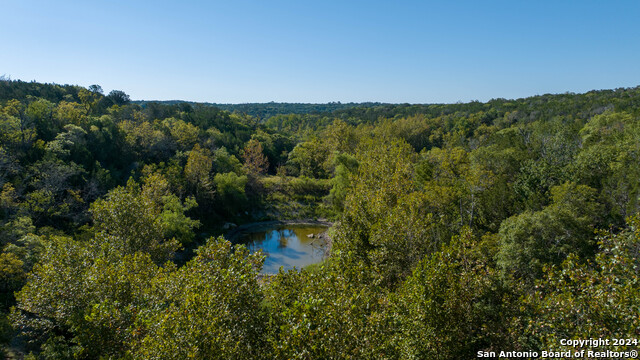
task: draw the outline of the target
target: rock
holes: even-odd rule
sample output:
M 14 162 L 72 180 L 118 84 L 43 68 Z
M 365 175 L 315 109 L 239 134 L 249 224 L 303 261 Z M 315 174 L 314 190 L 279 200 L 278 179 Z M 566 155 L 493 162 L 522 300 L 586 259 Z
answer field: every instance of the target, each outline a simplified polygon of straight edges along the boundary
M 310 238 L 314 238 L 314 234 L 312 233 L 313 234 L 308 234 L 307 237 Z
M 233 223 L 228 222 L 224 224 L 223 229 L 226 230 L 227 230 L 237 227 L 237 225 Z

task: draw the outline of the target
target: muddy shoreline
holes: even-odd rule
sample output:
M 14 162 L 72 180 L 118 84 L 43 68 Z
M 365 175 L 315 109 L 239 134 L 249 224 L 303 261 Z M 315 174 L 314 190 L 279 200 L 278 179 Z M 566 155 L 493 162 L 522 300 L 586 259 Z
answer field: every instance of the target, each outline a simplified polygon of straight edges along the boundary
M 299 225 L 322 226 L 329 228 L 333 227 L 333 223 L 325 220 L 301 219 L 296 220 L 276 220 L 244 224 L 237 227 L 224 234 L 224 238 L 231 242 L 232 244 L 236 244 L 238 239 L 242 237 L 242 235 L 253 232 L 269 229 L 275 226 L 288 225 Z M 326 237 L 326 230 L 321 234 Z

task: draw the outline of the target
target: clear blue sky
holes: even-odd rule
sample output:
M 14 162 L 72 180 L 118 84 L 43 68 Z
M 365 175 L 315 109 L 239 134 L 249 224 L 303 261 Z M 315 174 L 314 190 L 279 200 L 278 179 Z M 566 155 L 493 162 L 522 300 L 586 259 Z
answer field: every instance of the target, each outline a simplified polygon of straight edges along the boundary
M 100 84 L 106 92 L 115 89 L 123 90 L 134 99 L 175 99 L 224 103 L 364 101 L 427 103 L 485 100 L 499 97 L 514 98 L 546 93 L 582 92 L 594 89 L 640 86 L 640 0 L 510 1 L 348 1 L 282 1 L 278 0 L 176 1 L 100 1 L 2 0 L 0 73 L 15 79 L 83 85 Z

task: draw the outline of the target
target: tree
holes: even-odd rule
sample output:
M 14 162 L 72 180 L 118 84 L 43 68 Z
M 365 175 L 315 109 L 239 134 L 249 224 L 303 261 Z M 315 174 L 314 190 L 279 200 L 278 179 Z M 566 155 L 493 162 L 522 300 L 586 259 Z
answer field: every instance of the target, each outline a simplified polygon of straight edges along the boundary
M 94 85 L 90 85 L 87 89 L 91 92 L 95 94 L 103 94 L 103 90 L 101 86 L 96 84 L 92 84 Z
M 554 203 L 538 212 L 527 211 L 504 220 L 500 227 L 500 249 L 497 255 L 497 263 L 504 279 L 519 279 L 532 286 L 534 280 L 541 278 L 544 265 L 558 265 L 571 253 L 577 254 L 583 259 L 593 254 L 594 246 L 593 239 L 593 233 L 600 207 L 595 201 L 595 190 L 585 185 L 577 185 L 571 182 L 551 188 Z
M 609 213 L 611 223 L 622 226 L 625 218 L 640 211 L 640 167 L 633 165 L 640 161 L 640 154 L 637 150 L 640 143 L 640 118 L 624 112 L 607 112 L 600 115 L 594 116 L 580 131 L 584 145 L 573 166 L 577 179 L 597 189 L 601 189 L 603 199 L 611 209 Z
M 105 199 L 100 199 L 93 203 L 90 208 L 94 221 L 95 243 L 109 243 L 108 248 L 122 254 L 133 254 L 137 252 L 144 252 L 150 254 L 151 258 L 159 264 L 171 258 L 173 254 L 178 248 L 181 242 L 186 243 L 193 239 L 192 229 L 199 226 L 199 222 L 193 221 L 184 215 L 185 211 L 196 204 L 191 200 L 184 205 L 173 195 L 168 192 L 168 182 L 160 176 L 156 174 L 147 177 L 142 187 L 130 179 L 126 187 L 118 187 L 110 191 Z
M 0 133 L 5 143 L 13 145 L 16 151 L 18 151 L 24 154 L 35 140 L 37 135 L 35 124 L 32 118 L 27 114 L 25 105 L 16 99 L 8 100 L 0 113 Z
M 130 101 L 130 97 L 124 92 L 120 90 L 112 90 L 107 96 L 113 103 L 114 105 L 121 106 L 128 104 Z
M 176 142 L 181 150 L 189 149 L 193 148 L 196 143 L 197 142 L 200 130 L 199 128 L 193 125 L 182 120 L 177 120 L 173 118 L 170 118 L 163 120 L 163 126 L 169 129 L 171 136 Z
M 214 168 L 215 172 L 220 173 L 224 173 L 233 172 L 239 175 L 243 175 L 243 167 L 239 160 L 233 155 L 229 154 L 228 150 L 224 147 L 221 147 L 213 152 L 214 160 Z
M 245 188 L 248 180 L 246 175 L 239 176 L 233 172 L 221 174 L 215 174 L 214 181 L 217 190 L 216 192 L 218 197 L 223 205 L 222 208 L 230 215 L 234 215 L 246 205 L 247 199 L 245 192 Z
M 393 308 L 389 314 L 397 319 L 396 328 L 398 333 L 393 340 L 401 358 L 459 359 L 476 357 L 478 350 L 500 346 L 500 328 L 504 326 L 505 319 L 498 315 L 504 312 L 500 304 L 500 291 L 496 291 L 497 278 L 487 259 L 476 252 L 477 242 L 467 227 L 439 251 L 424 258 L 392 297 Z
M 254 139 L 252 139 L 246 144 L 244 149 L 242 155 L 244 162 L 244 166 L 248 173 L 251 177 L 255 178 L 262 174 L 266 173 L 269 165 L 267 159 L 264 154 L 262 146 L 260 142 Z
M 87 133 L 83 128 L 76 125 L 69 124 L 64 126 L 64 132 L 60 132 L 56 135 L 55 139 L 46 144 L 46 150 L 52 154 L 63 160 L 73 161 L 76 163 L 86 165 L 92 163 L 91 155 L 86 147 L 87 139 L 86 141 Z
M 448 233 L 445 237 L 466 225 L 474 228 L 483 223 L 483 193 L 493 185 L 495 178 L 491 171 L 486 170 L 481 164 L 475 162 L 463 148 L 444 149 L 434 148 L 423 154 L 423 159 L 415 165 L 417 183 L 421 185 L 423 191 L 430 199 L 430 208 L 441 220 L 441 227 Z
M 86 172 L 82 166 L 77 164 L 72 161 L 66 162 L 48 155 L 44 160 L 35 163 L 29 167 L 27 174 L 31 191 L 26 196 L 26 200 L 21 204 L 22 208 L 28 211 L 31 217 L 38 226 L 56 224 L 61 227 L 70 223 L 86 221 L 86 206 L 78 190 L 83 184 Z
M 270 306 L 270 323 L 268 339 L 272 353 L 267 356 L 271 358 L 294 359 L 322 359 L 343 358 L 348 359 L 395 358 L 393 349 L 389 349 L 388 344 L 394 330 L 393 322 L 387 322 L 383 313 L 388 302 L 385 289 L 358 281 L 358 277 L 370 271 L 361 264 L 350 266 L 340 262 L 330 260 L 315 271 L 303 269 L 299 272 L 295 270 L 280 273 L 272 278 L 267 288 L 267 302 Z
M 174 153 L 177 145 L 160 129 L 159 122 L 153 123 L 146 121 L 138 123 L 127 120 L 118 123 L 119 130 L 123 132 L 126 143 L 135 153 L 137 157 L 147 161 L 158 161 L 168 160 Z
M 65 124 L 72 124 L 80 126 L 84 124 L 86 120 L 87 112 L 86 108 L 79 104 L 75 102 L 60 101 L 54 111 L 54 116 L 60 123 Z
M 39 138 L 48 141 L 52 140 L 60 130 L 62 124 L 59 123 L 54 117 L 55 104 L 44 99 L 38 99 L 38 100 L 31 102 L 26 109 L 26 115 L 34 121 Z
M 411 254 L 411 250 L 432 248 L 432 243 L 423 237 L 428 228 L 429 217 L 423 210 L 423 196 L 411 194 L 414 190 L 412 181 L 413 171 L 411 160 L 413 153 L 409 145 L 401 141 L 395 141 L 389 144 L 368 140 L 363 142 L 357 155 L 358 165 L 356 174 L 351 178 L 352 183 L 344 204 L 344 209 L 333 240 L 333 248 L 339 250 L 344 255 L 349 254 L 357 261 L 363 261 L 375 269 L 379 280 L 392 287 L 397 279 L 395 269 L 402 268 L 401 262 L 395 263 L 390 259 L 403 260 L 404 256 L 397 258 L 397 253 L 420 259 L 424 252 Z M 415 232 L 409 229 L 413 220 L 419 221 Z M 402 228 L 394 228 L 391 235 L 387 230 L 393 224 Z M 405 219 L 406 215 L 411 215 L 411 220 Z M 408 267 L 404 267 L 404 271 L 410 271 Z
M 92 85 L 87 89 L 81 88 L 78 92 L 78 97 L 81 101 L 81 103 L 86 111 L 87 114 L 92 114 L 94 110 L 100 101 L 103 97 L 103 92 L 102 88 L 98 85 Z
M 12 311 L 12 320 L 22 334 L 37 346 L 50 339 L 70 335 L 72 323 L 84 317 L 77 310 L 85 303 L 86 293 L 82 291 L 82 274 L 88 265 L 86 248 L 68 238 L 57 237 L 47 244 L 40 261 L 29 276 L 27 284 L 16 295 L 17 305 Z
M 333 206 L 336 211 L 341 212 L 344 210 L 344 203 L 348 193 L 350 185 L 350 177 L 357 171 L 358 163 L 356 159 L 348 154 L 335 153 L 333 157 L 334 161 L 334 176 L 331 180 L 332 184 L 332 188 L 328 197 Z
M 18 290 L 23 286 L 26 275 L 24 268 L 24 262 L 19 259 L 16 255 L 10 252 L 3 252 L 0 255 L 0 306 L 4 313 L 13 302 L 13 293 Z
M 154 300 L 159 298 L 158 289 L 154 284 L 154 279 L 161 279 L 176 268 L 168 264 L 164 267 L 157 266 L 146 253 L 123 254 L 108 248 L 110 244 L 90 245 L 65 238 L 53 238 L 46 248 L 40 262 L 29 276 L 27 284 L 17 295 L 17 304 L 12 313 L 13 322 L 34 345 L 40 345 L 43 358 L 64 358 L 64 352 L 72 353 L 74 358 L 122 357 L 137 334 L 135 325 L 140 313 L 144 314 L 146 309 Z
M 640 244 L 640 217 L 636 215 L 627 219 L 628 228 L 617 234 L 601 231 L 598 237 L 600 250 L 593 262 L 585 262 L 575 255 L 569 255 L 561 265 L 546 267 L 545 277 L 536 283 L 536 289 L 524 299 L 524 303 L 532 309 L 527 332 L 539 344 L 540 348 L 558 351 L 574 350 L 561 344 L 560 339 L 600 338 L 618 339 L 637 338 L 640 334 L 640 324 L 637 299 L 640 298 L 640 280 L 638 275 Z M 629 350 L 634 348 L 621 343 L 618 347 L 612 343 L 605 347 L 610 350 Z
M 17 199 L 17 194 L 15 189 L 11 183 L 4 183 L 2 190 L 0 193 L 0 209 L 2 209 L 2 218 L 6 219 L 11 217 L 18 210 L 19 206 Z M 2 154 L 2 148 L 0 148 L 0 161 Z M 2 178 L 0 176 L 0 182 L 4 182 Z
M 237 247 L 232 251 L 230 243 L 220 238 L 209 240 L 207 244 L 199 249 L 196 257 L 158 284 L 166 291 L 160 307 L 151 307 L 137 324 L 145 329 L 144 336 L 135 338 L 129 351 L 134 358 L 153 358 L 170 359 L 183 358 L 206 359 L 241 359 L 266 357 L 265 339 L 267 319 L 262 307 L 263 295 L 256 279 L 257 271 L 262 265 L 263 257 L 259 254 L 249 254 L 248 250 L 242 246 Z
M 202 149 L 199 144 L 196 144 L 190 152 L 184 170 L 185 177 L 195 191 L 197 197 L 211 197 L 215 191 L 210 175 L 213 164 L 213 160 L 206 149 Z
M 289 154 L 289 159 L 288 161 L 289 167 L 293 167 L 299 171 L 295 172 L 301 176 L 303 176 L 314 178 L 326 178 L 330 172 L 327 168 L 331 167 L 330 151 L 326 144 L 314 137 L 313 139 L 297 144 Z
M 335 119 L 331 125 L 327 126 L 323 133 L 329 148 L 333 151 L 337 151 L 341 153 L 351 153 L 355 151 L 358 142 L 354 128 L 343 121 L 339 119 Z
M 106 199 L 98 200 L 90 206 L 94 219 L 94 227 L 88 232 L 94 236 L 87 242 L 64 237 L 52 237 L 45 242 L 40 259 L 29 276 L 26 286 L 16 295 L 17 304 L 12 316 L 14 322 L 25 336 L 39 345 L 45 357 L 62 358 L 62 350 L 80 358 L 123 357 L 136 341 L 144 336 L 149 326 L 147 316 L 156 311 L 163 315 L 168 294 L 175 288 L 172 283 L 183 278 L 183 274 L 177 274 L 175 265 L 167 261 L 179 245 L 175 238 L 167 239 L 167 236 L 178 236 L 182 241 L 193 238 L 192 230 L 199 223 L 184 216 L 185 209 L 195 204 L 183 205 L 176 197 L 168 192 L 168 182 L 157 174 L 149 174 L 142 187 L 130 180 L 126 187 L 118 187 L 109 192 Z M 13 268 L 20 264 L 13 260 Z M 24 261 L 29 261 L 29 257 L 23 256 Z

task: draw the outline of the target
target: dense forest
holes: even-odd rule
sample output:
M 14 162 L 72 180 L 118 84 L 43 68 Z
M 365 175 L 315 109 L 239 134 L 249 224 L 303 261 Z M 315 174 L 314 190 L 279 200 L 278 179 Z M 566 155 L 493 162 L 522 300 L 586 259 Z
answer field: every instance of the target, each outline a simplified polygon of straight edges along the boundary
M 640 333 L 640 87 L 454 104 L 248 104 L 232 108 L 185 102 L 133 102 L 123 90 L 105 94 L 99 85 L 87 87 L 0 80 L 0 342 L 6 358 L 49 359 L 467 359 L 502 351 L 530 352 L 580 350 L 560 343 L 561 339 L 639 339 Z M 275 219 L 331 219 L 331 256 L 317 266 L 258 277 L 264 256 L 224 240 L 225 225 Z M 585 350 L 630 351 L 639 347 L 632 341 Z
M 277 102 L 261 103 L 228 104 L 187 102 L 178 100 L 160 101 L 149 101 L 140 100 L 132 102 L 143 106 L 149 103 L 158 103 L 164 105 L 174 105 L 184 103 L 192 105 L 205 105 L 214 106 L 223 110 L 245 114 L 260 119 L 267 119 L 277 115 L 300 114 L 313 114 L 326 113 L 356 107 L 372 107 L 384 105 L 380 103 L 348 103 L 334 102 L 323 104 L 297 103 L 275 103 Z

